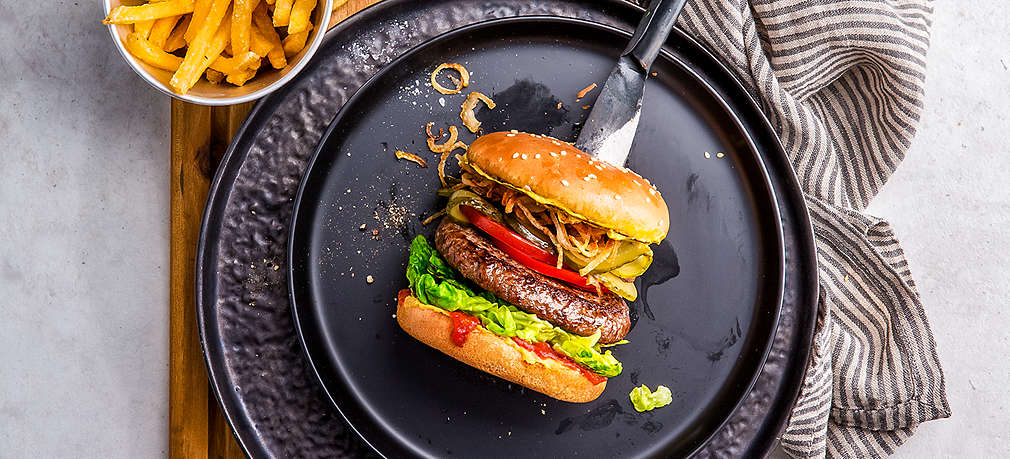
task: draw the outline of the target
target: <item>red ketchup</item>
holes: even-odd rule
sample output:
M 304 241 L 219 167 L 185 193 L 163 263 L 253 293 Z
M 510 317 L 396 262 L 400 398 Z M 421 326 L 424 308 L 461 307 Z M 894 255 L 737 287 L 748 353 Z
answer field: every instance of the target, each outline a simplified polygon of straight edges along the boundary
M 570 357 L 558 353 L 546 342 L 531 343 L 521 338 L 512 337 L 512 340 L 518 345 L 544 359 L 553 359 L 568 367 L 578 371 L 594 385 L 607 381 L 607 378 L 591 371 L 573 361 Z
M 463 346 L 470 332 L 480 325 L 480 321 L 476 317 L 456 311 L 450 313 L 453 324 L 453 328 L 451 334 L 451 340 L 458 346 Z

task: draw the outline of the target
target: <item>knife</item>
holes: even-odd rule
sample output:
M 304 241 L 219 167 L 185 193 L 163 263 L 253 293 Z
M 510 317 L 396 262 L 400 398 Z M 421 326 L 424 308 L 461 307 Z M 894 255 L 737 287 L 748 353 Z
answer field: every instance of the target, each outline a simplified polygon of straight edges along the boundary
M 636 29 L 627 47 L 622 53 L 604 85 L 575 143 L 576 148 L 618 167 L 623 167 L 631 148 L 639 121 L 648 71 L 672 29 L 687 0 L 652 0 Z

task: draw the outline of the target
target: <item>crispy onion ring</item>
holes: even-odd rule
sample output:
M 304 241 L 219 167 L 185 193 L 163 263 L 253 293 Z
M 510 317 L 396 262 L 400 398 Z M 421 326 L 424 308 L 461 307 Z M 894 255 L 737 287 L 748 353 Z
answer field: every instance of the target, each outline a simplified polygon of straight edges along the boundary
M 480 121 L 476 119 L 474 112 L 478 102 L 481 101 L 485 103 L 489 109 L 494 109 L 496 105 L 492 99 L 481 93 L 475 91 L 470 93 L 461 106 L 462 109 L 460 115 L 464 126 L 468 128 L 472 133 L 476 133 L 481 125 Z
M 421 167 L 426 168 L 428 163 L 422 158 L 414 154 L 410 153 L 400 150 L 396 150 L 394 154 L 398 160 L 404 159 L 413 162 L 417 164 Z
M 457 140 L 451 147 L 451 148 L 441 153 L 440 160 L 437 168 L 440 181 L 443 187 L 447 186 L 447 183 L 445 179 L 445 165 L 450 153 L 456 149 L 461 148 L 465 150 L 469 148 L 466 144 Z M 453 126 L 451 129 L 455 127 Z
M 425 127 L 425 131 L 429 139 L 439 140 L 443 138 L 445 134 L 444 130 L 440 126 L 437 137 L 432 133 L 431 129 L 435 122 L 428 122 Z
M 427 145 L 430 150 L 435 153 L 442 153 L 451 151 L 456 148 L 455 144 L 457 143 L 458 137 L 458 129 L 454 126 L 449 126 L 449 139 L 445 142 L 441 144 L 437 144 L 432 136 L 427 138 Z
M 430 80 L 432 87 L 438 92 L 446 95 L 459 93 L 463 88 L 469 86 L 469 72 L 461 65 L 457 63 L 442 63 L 436 67 L 434 71 L 431 73 Z M 442 86 L 438 83 L 436 77 L 439 72 L 445 69 L 449 69 L 456 70 L 461 75 L 461 80 L 457 80 L 453 77 L 449 77 L 458 86 L 454 89 L 449 89 Z

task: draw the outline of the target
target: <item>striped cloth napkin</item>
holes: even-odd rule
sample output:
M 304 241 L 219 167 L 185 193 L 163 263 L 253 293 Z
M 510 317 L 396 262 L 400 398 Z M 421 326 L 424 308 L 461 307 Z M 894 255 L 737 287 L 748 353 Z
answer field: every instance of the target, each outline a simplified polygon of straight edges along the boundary
M 926 315 L 901 248 L 888 222 L 862 212 L 905 156 L 921 115 L 932 2 L 928 0 L 690 0 L 677 25 L 707 46 L 732 68 L 770 119 L 779 136 L 805 192 L 816 239 L 820 285 L 818 322 L 813 356 L 802 392 L 780 444 L 793 457 L 881 457 L 892 453 L 922 422 L 950 416 L 943 375 Z

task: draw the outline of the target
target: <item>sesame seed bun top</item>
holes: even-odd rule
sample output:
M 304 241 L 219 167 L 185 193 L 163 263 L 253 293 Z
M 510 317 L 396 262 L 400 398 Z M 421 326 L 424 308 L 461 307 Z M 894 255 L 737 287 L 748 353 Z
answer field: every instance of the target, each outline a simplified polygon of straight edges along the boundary
M 580 219 L 609 230 L 612 237 L 629 238 L 648 243 L 659 243 L 665 238 L 669 227 L 669 213 L 667 205 L 658 190 L 645 179 L 627 168 L 617 167 L 596 159 L 565 142 L 545 136 L 512 131 L 487 134 L 474 141 L 464 156 L 465 162 L 479 174 L 504 185 L 525 193 L 540 203 L 558 208 Z

